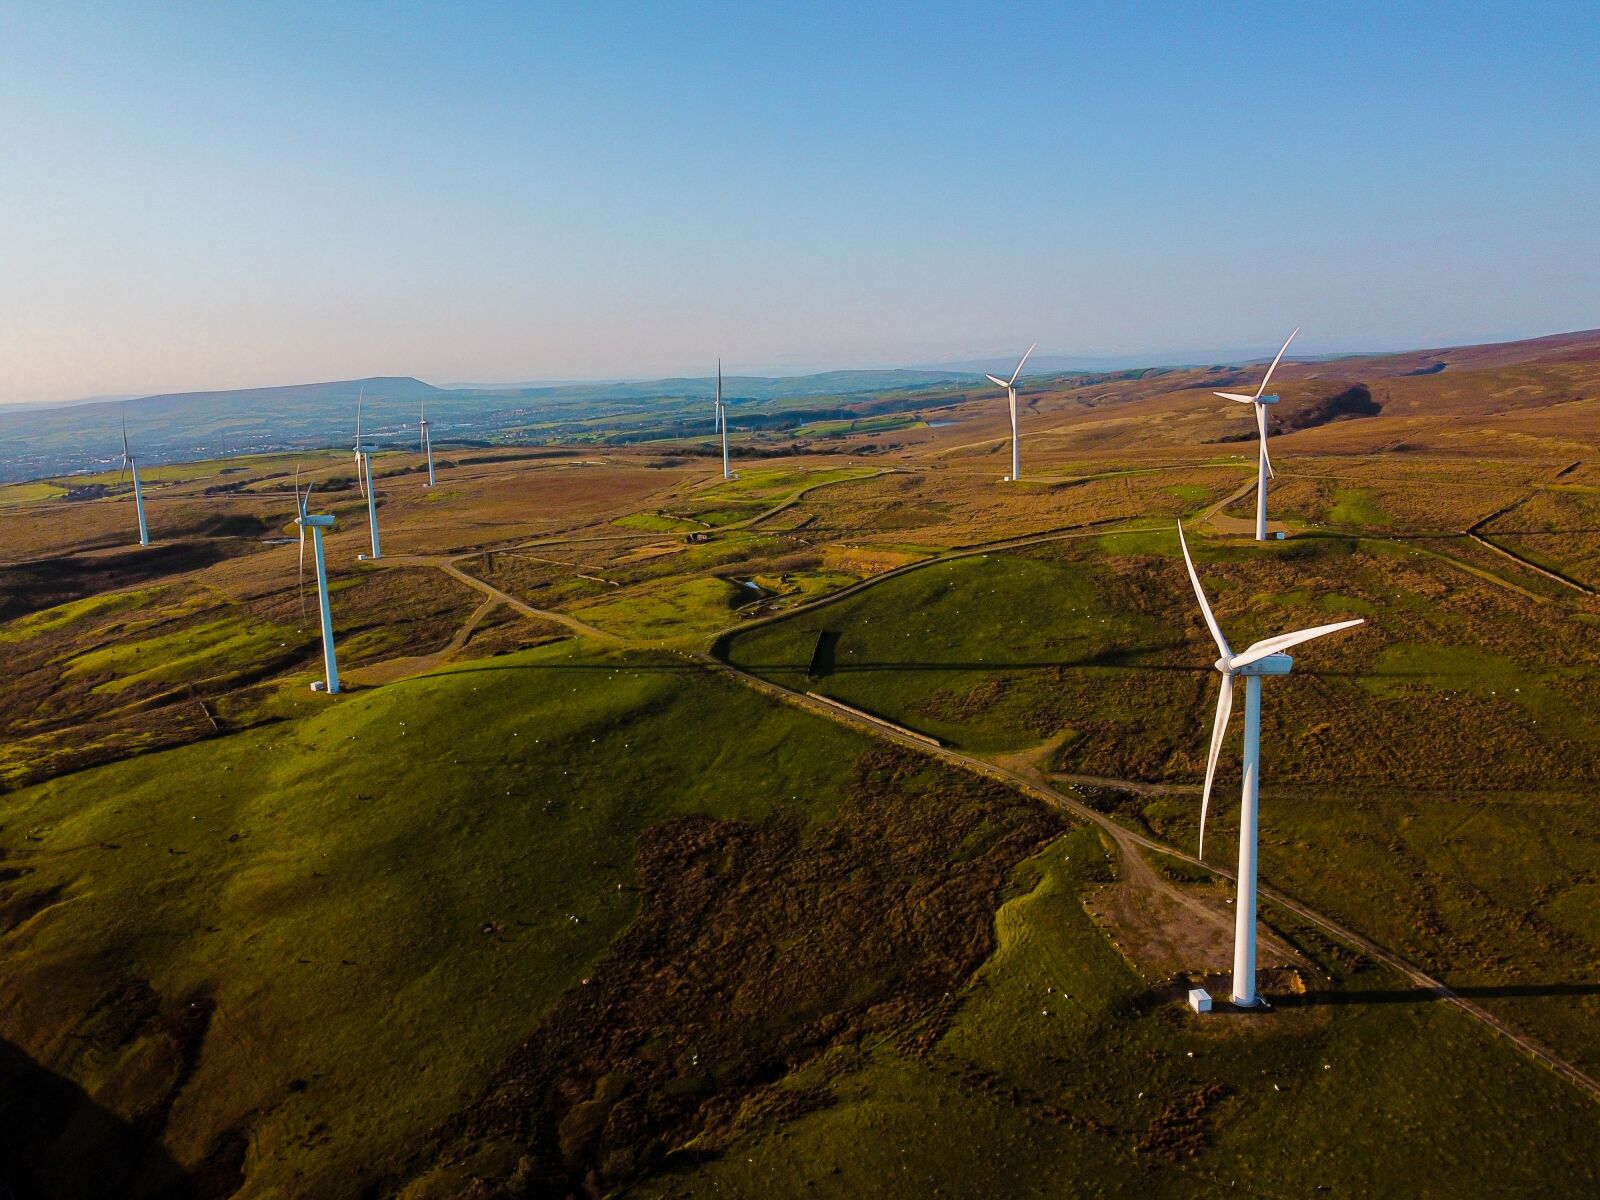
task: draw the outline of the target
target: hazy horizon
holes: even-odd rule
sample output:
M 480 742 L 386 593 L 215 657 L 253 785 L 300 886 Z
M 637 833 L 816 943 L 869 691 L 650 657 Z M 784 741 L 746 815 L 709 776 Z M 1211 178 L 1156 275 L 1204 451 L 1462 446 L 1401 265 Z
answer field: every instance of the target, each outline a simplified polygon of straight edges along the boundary
M 1294 324 L 1306 357 L 1508 340 L 1598 326 L 1600 128 L 1591 83 L 1600 34 L 1586 7 L 1471 5 L 1407 16 L 1379 6 L 1312 14 L 1249 7 L 1222 18 L 1180 10 L 1023 12 L 999 5 L 934 5 L 904 17 L 848 7 L 787 11 L 699 5 L 538 12 L 408 4 L 390 7 L 171 8 L 134 14 L 43 9 L 9 13 L 0 52 L 0 196 L 8 225 L 0 317 L 0 404 L 255 387 L 399 374 L 440 381 L 587 381 L 704 375 L 718 354 L 738 374 L 792 374 L 1003 359 L 1038 339 L 1041 355 L 1159 361 L 1269 351 Z
M 167 395 L 258 390 L 376 378 L 412 378 L 442 389 L 481 390 L 639 383 L 672 378 L 713 379 L 715 369 L 699 363 L 698 368 L 654 374 L 528 379 L 431 379 L 413 372 L 389 370 L 366 375 L 321 379 L 289 379 L 224 386 L 201 385 L 150 392 L 113 392 L 48 400 L 0 399 L 0 405 L 45 406 L 109 403 Z M 1037 349 L 1031 355 L 1024 376 L 1049 372 L 1052 360 L 1071 359 L 1104 364 L 1077 368 L 1085 370 L 1108 370 L 1240 363 L 1272 357 L 1282 342 L 1198 350 L 1153 351 L 1142 355 Z M 909 363 L 830 363 L 789 367 L 766 364 L 743 364 L 724 359 L 724 377 L 790 378 L 841 372 L 939 371 L 978 373 L 981 363 L 1005 364 L 1006 354 Z M 1330 347 L 1318 355 L 1290 352 L 1285 361 L 1387 354 L 1506 342 L 1587 332 L 1574 329 L 1413 345 Z

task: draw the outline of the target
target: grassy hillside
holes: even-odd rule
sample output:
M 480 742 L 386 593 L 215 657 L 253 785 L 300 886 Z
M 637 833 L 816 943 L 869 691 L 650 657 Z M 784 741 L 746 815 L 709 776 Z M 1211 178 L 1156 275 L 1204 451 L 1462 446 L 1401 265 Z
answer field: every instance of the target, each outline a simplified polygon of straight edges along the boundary
M 1600 861 L 1600 829 L 1589 802 L 1600 779 L 1600 735 L 1586 715 L 1600 704 L 1600 662 L 1593 639 L 1574 634 L 1591 618 L 1435 550 L 1371 541 L 1319 537 L 1267 549 L 1196 542 L 1196 555 L 1220 619 L 1235 648 L 1276 632 L 1362 615 L 1367 626 L 1302 650 L 1293 676 L 1268 683 L 1263 711 L 1262 863 L 1265 877 L 1421 962 L 1584 1063 L 1600 1066 L 1600 990 L 1589 982 L 1600 941 L 1579 914 Z M 1036 747 L 1045 768 L 1156 788 L 1154 794 L 1114 793 L 1096 801 L 1144 831 L 1190 849 L 1197 844 L 1197 799 L 1216 693 L 1212 648 L 1198 618 L 1172 533 L 1067 542 L 925 567 L 830 604 L 732 636 L 724 650 L 731 662 L 795 688 L 821 692 L 963 748 L 988 752 Z M 1226 860 L 1236 822 L 1238 712 L 1222 756 L 1208 842 Z M 805 674 L 823 630 L 833 642 L 810 679 Z
M 826 1087 L 829 1103 L 794 1120 L 754 1128 L 695 1173 L 643 1189 L 646 1196 L 1083 1196 L 1318 1195 L 1582 1194 L 1599 1184 L 1600 1109 L 1452 1010 L 1415 1002 L 1393 977 L 1334 955 L 1316 959 L 1331 976 L 1300 1005 L 1250 1017 L 1195 1019 L 1160 1001 L 1091 924 L 1078 895 L 1110 871 L 1104 850 L 1091 830 L 1058 841 L 1017 870 L 1015 895 L 997 914 L 998 950 L 969 984 L 920 1024 L 897 1036 L 817 1064 L 794 1083 Z
M 243 1195 L 345 1196 L 352 1180 L 395 1172 L 430 1132 L 471 1104 L 560 997 L 582 1000 L 589 975 L 637 992 L 639 973 L 605 974 L 606 950 L 641 914 L 682 921 L 680 874 L 695 867 L 661 858 L 695 820 L 755 836 L 748 862 L 730 847 L 712 851 L 712 871 L 748 886 L 763 872 L 773 897 L 792 896 L 790 856 L 816 864 L 848 797 L 888 807 L 881 818 L 855 812 L 845 825 L 931 817 L 932 778 L 895 770 L 863 784 L 864 739 L 724 683 L 677 659 L 603 658 L 566 642 L 336 700 L 316 715 L 66 777 L 6 798 L 0 1022 L 10 1040 L 130 1124 L 153 1134 L 183 1166 L 244 1185 Z M 795 1047 L 830 1038 L 876 1003 L 893 1013 L 935 985 L 952 986 L 987 944 L 988 888 L 1052 826 L 1007 798 L 966 856 L 994 864 L 955 873 L 971 890 L 929 889 L 967 907 L 927 901 L 929 959 L 920 965 L 902 958 L 914 939 L 882 944 L 888 955 L 846 953 L 873 905 L 844 906 L 838 944 L 812 947 L 833 988 L 790 1017 Z M 678 1125 L 767 1078 L 766 1054 L 692 1087 Z M 116 1171 L 115 1156 L 63 1129 L 52 1147 L 53 1169 Z M 746 901 L 721 916 L 722 940 L 763 936 Z M 550 1171 L 597 1169 L 608 1147 L 577 1147 Z M 632 1156 L 603 1168 L 623 1180 L 650 1160 L 646 1147 L 622 1140 Z M 900 869 L 933 885 L 935 860 L 908 856 Z M 735 1014 L 723 1011 L 706 1036 L 733 1034 Z M 740 972 L 729 962 L 714 986 L 733 986 Z

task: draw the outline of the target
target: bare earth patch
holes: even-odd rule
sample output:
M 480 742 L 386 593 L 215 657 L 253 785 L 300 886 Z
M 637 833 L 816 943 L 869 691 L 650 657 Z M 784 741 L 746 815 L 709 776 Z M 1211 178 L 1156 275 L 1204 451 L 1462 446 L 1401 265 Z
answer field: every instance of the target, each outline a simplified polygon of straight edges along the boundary
M 1121 880 L 1101 887 L 1084 896 L 1085 908 L 1139 974 L 1148 980 L 1164 980 L 1183 973 L 1219 974 L 1231 969 L 1233 953 L 1234 911 L 1223 892 L 1206 886 L 1178 887 L 1161 878 L 1142 858 L 1125 852 Z M 1288 945 L 1258 922 L 1258 965 L 1261 969 L 1304 966 L 1303 961 Z

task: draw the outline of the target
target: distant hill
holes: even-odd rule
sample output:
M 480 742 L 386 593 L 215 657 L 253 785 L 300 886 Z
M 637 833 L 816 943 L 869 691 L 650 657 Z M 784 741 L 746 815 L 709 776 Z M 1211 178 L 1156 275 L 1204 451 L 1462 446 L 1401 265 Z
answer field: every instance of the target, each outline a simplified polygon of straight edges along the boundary
M 358 398 L 364 396 L 364 431 L 380 442 L 410 443 L 425 399 L 436 442 L 531 442 L 584 433 L 591 425 L 631 414 L 657 413 L 688 428 L 708 427 L 715 377 L 500 388 L 440 388 L 409 376 L 372 378 L 263 388 L 180 393 L 46 407 L 0 408 L 0 483 L 101 469 L 120 456 L 122 420 L 126 417 L 131 445 L 140 462 L 152 464 L 221 456 L 346 445 L 352 440 Z M 731 408 L 754 415 L 763 406 L 803 400 L 825 409 L 838 398 L 957 385 L 971 378 L 948 371 L 838 371 L 790 378 L 724 377 L 723 393 Z
M 606 447 L 661 439 L 710 437 L 714 376 L 497 387 L 441 388 L 411 377 L 378 377 L 267 388 L 181 393 L 43 407 L 0 408 L 0 483 L 106 468 L 120 455 L 123 414 L 136 456 L 147 465 L 260 452 L 348 446 L 353 436 L 357 397 L 365 395 L 366 432 L 377 442 L 413 447 L 419 408 L 425 399 L 436 444 L 525 444 L 571 442 Z M 983 360 L 928 369 L 833 371 L 794 377 L 726 376 L 722 388 L 736 427 L 794 431 L 810 422 L 928 412 L 988 391 L 979 369 L 1010 373 L 1016 361 Z M 1294 379 L 1323 383 L 1316 396 L 1334 406 L 1303 415 L 1311 423 L 1370 414 L 1354 389 L 1387 380 L 1434 376 L 1447 388 L 1453 372 L 1544 367 L 1600 360 L 1600 329 L 1511 342 L 1315 360 L 1290 358 Z M 1025 378 L 1073 376 L 1078 384 L 1144 377 L 1140 394 L 1249 384 L 1257 378 L 1257 367 L 1215 366 L 1208 371 L 1143 368 L 1130 361 L 1039 356 L 1030 360 Z M 1452 404 L 1472 406 L 1472 397 L 1458 394 Z

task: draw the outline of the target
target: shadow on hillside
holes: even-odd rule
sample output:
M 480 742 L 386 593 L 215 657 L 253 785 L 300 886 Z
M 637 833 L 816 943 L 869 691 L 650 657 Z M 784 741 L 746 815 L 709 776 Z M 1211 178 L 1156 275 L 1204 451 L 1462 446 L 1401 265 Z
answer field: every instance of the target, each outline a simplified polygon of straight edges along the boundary
M 1206 666 L 1140 662 L 1140 656 L 1167 651 L 1173 647 L 1141 648 L 1135 651 L 1110 649 L 1075 659 L 1058 658 L 1031 660 L 997 658 L 992 660 L 902 661 L 838 661 L 837 651 L 842 634 L 825 632 L 826 642 L 820 641 L 812 662 L 815 675 L 873 672 L 956 672 L 1033 671 L 1087 669 L 1192 673 L 1204 671 Z M 787 663 L 739 663 L 740 669 L 752 672 L 796 670 L 799 664 Z
M 1376 991 L 1312 991 L 1301 995 L 1276 998 L 1273 1002 L 1281 1006 L 1350 1005 L 1419 1003 L 1442 1000 L 1446 995 L 1437 989 L 1417 987 Z M 1449 989 L 1462 998 L 1485 999 L 1529 997 L 1600 996 L 1600 983 L 1576 983 L 1572 984 L 1530 984 L 1467 986 Z
M 149 547 L 76 553 L 0 566 L 0 620 L 6 620 L 100 593 L 144 584 L 211 565 L 238 552 L 253 550 L 257 544 L 226 541 L 187 542 L 163 541 Z
M 7 1200 L 210 1200 L 231 1194 L 231 1190 L 205 1190 L 171 1158 L 157 1140 L 101 1106 L 73 1082 L 45 1068 L 11 1042 L 0 1039 L 0 1198 Z

